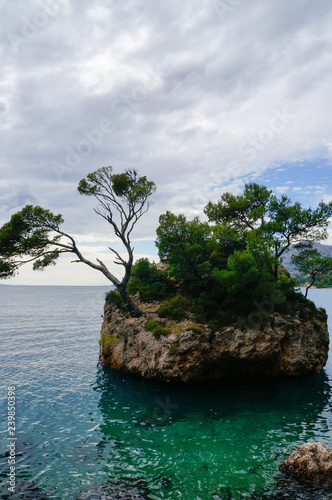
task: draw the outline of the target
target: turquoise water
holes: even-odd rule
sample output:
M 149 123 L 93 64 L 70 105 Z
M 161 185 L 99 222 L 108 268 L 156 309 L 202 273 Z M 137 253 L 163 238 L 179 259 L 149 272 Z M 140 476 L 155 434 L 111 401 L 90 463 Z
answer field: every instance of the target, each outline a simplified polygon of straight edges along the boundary
M 285 458 L 302 442 L 318 440 L 332 448 L 332 357 L 322 373 L 288 381 L 215 386 L 190 387 L 166 385 L 115 373 L 98 364 L 98 343 L 105 287 L 38 287 L 0 286 L 0 313 L 1 343 L 0 361 L 1 383 L 1 476 L 3 480 L 0 492 L 1 498 L 61 499 L 137 498 L 177 500 L 216 500 L 250 498 L 266 498 L 275 491 L 275 486 L 282 476 L 278 471 L 278 463 Z M 7 408 L 7 387 L 15 385 L 17 394 L 16 493 L 8 496 L 7 486 L 8 462 L 6 414 Z M 311 290 L 309 298 L 330 311 L 329 327 L 331 332 L 332 304 L 332 290 Z M 326 493 L 320 498 L 332 498 Z

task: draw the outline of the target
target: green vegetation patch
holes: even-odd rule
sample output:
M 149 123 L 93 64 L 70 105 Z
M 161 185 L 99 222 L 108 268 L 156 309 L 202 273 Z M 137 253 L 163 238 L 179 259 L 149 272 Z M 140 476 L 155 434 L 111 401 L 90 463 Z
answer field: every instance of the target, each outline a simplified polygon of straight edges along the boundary
M 112 290 L 106 293 L 106 304 L 111 305 L 112 305 L 118 309 L 125 314 L 127 313 L 127 310 L 124 302 L 121 296 L 118 291 L 114 290 Z
M 150 320 L 146 322 L 145 326 L 145 330 L 152 333 L 157 340 L 159 340 L 161 336 L 162 335 L 166 336 L 170 334 L 171 333 L 164 325 L 161 321 L 155 320 Z
M 302 299 L 296 291 L 296 284 L 281 263 L 287 252 L 293 246 L 300 251 L 296 264 L 299 271 L 304 271 L 308 288 L 321 279 L 322 286 L 327 285 L 332 274 L 332 259 L 323 257 L 315 250 L 311 249 L 308 242 L 323 240 L 332 212 L 332 202 L 326 204 L 322 202 L 315 208 L 303 208 L 299 202 L 294 203 L 286 196 L 278 197 L 264 186 L 254 183 L 248 183 L 242 194 L 236 196 L 229 192 L 221 195 L 220 201 L 208 203 L 204 210 L 209 222 L 203 222 L 197 217 L 188 221 L 185 216 L 173 214 L 169 211 L 160 216 L 156 243 L 161 261 L 167 265 L 169 276 L 173 277 L 179 293 L 190 300 L 190 310 L 194 315 L 194 322 L 207 325 L 216 332 L 222 327 L 243 319 L 243 328 L 250 327 L 254 317 L 259 318 L 257 324 L 263 329 L 270 320 L 268 316 L 277 313 L 284 315 L 291 314 L 302 304 L 306 304 L 306 297 Z M 168 307 L 170 300 L 159 308 L 158 316 L 179 320 L 185 317 L 186 308 Z
M 114 343 L 119 340 L 117 336 L 114 335 L 110 336 L 109 334 L 103 333 L 101 336 L 101 337 L 98 342 L 99 342 L 100 346 L 101 344 L 110 345 Z
M 162 318 L 166 318 L 171 320 L 180 321 L 185 319 L 189 316 L 187 313 L 190 307 L 190 303 L 189 299 L 180 295 L 178 295 L 168 300 L 164 301 L 158 309 L 157 312 L 158 316 Z
M 194 333 L 199 334 L 203 334 L 205 330 L 201 327 L 196 325 L 191 325 L 185 329 L 187 330 L 185 331 L 192 331 Z
M 139 259 L 133 267 L 130 280 L 127 287 L 129 294 L 134 294 L 139 293 L 140 300 L 143 302 L 150 302 L 163 300 L 175 293 L 175 286 L 173 281 L 168 276 L 166 271 L 158 268 L 155 263 L 151 263 L 146 259 Z
M 327 323 L 324 322 L 314 321 L 314 324 L 315 328 L 321 329 L 319 328 L 325 328 L 327 327 Z

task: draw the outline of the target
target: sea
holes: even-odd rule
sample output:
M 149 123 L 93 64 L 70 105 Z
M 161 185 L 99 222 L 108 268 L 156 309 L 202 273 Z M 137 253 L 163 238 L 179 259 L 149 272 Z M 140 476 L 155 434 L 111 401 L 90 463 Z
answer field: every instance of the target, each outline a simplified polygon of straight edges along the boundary
M 99 341 L 106 287 L 18 286 L 0 285 L 0 365 L 1 395 L 0 452 L 1 499 L 40 499 L 75 500 L 84 499 L 225 500 L 275 498 L 332 499 L 332 492 L 315 490 L 301 486 L 287 497 L 280 496 L 285 489 L 294 487 L 278 470 L 278 464 L 303 443 L 319 441 L 332 449 L 332 355 L 322 372 L 295 379 L 200 386 L 173 385 L 141 379 L 105 368 L 99 361 Z M 309 298 L 329 312 L 329 330 L 332 331 L 332 289 L 309 290 Z

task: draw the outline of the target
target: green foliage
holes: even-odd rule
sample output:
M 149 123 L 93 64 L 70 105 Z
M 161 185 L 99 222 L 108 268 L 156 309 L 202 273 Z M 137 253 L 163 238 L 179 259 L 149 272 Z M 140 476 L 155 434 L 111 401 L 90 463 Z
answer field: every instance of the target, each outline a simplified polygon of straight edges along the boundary
M 28 257 L 32 260 L 39 259 L 35 263 L 35 269 L 43 269 L 49 265 L 54 264 L 62 250 L 55 251 L 51 250 L 51 246 L 58 243 L 60 236 L 52 234 L 55 231 L 59 231 L 59 227 L 63 220 L 61 215 L 54 215 L 49 210 L 45 210 L 38 206 L 27 205 L 19 212 L 13 215 L 8 223 L 4 224 L 0 229 L 0 247 L 1 251 L 0 268 L 0 278 L 7 278 L 14 275 L 17 269 L 25 263 L 24 257 Z
M 224 302 L 225 298 L 224 291 L 219 287 L 215 286 L 215 287 L 208 291 L 203 292 L 199 297 L 197 297 L 193 300 L 192 309 L 196 322 L 201 323 L 207 323 L 212 329 L 217 325 L 225 324 L 226 317 L 226 312 L 224 308 Z M 232 320 L 229 318 L 230 322 Z
M 127 310 L 124 302 L 121 296 L 118 291 L 114 290 L 110 290 L 110 291 L 106 293 L 105 300 L 106 304 L 111 305 L 118 309 L 123 313 L 127 313 Z
M 322 328 L 326 328 L 327 324 L 326 322 L 322 322 L 314 321 L 314 326 L 319 329 Z
M 170 330 L 167 329 L 161 321 L 155 320 L 150 320 L 146 322 L 145 326 L 145 330 L 152 333 L 157 340 L 159 340 L 162 335 L 166 336 L 170 334 Z
M 97 194 L 99 194 L 97 186 L 92 184 L 93 178 L 91 178 L 92 174 L 88 174 L 87 179 L 83 179 L 79 181 L 78 190 L 80 194 L 83 194 L 87 196 L 91 196 Z
M 198 334 L 202 334 L 204 333 L 204 329 L 202 327 L 195 325 L 191 325 L 185 329 L 187 330 L 185 331 L 192 331 L 194 333 Z
M 114 192 L 117 196 L 124 197 L 124 196 L 128 197 L 130 193 L 134 186 L 134 180 L 132 174 L 131 176 L 128 170 L 128 173 L 124 173 L 118 174 L 112 176 L 112 187 L 114 191 Z
M 306 287 L 306 297 L 310 287 L 315 283 L 317 277 L 327 278 L 331 275 L 332 271 L 332 257 L 322 257 L 316 249 L 308 248 L 308 247 L 303 249 L 300 253 L 292 256 L 292 261 L 297 269 L 301 273 L 305 276 L 306 280 L 309 280 L 309 283 Z
M 157 313 L 160 318 L 166 318 L 171 320 L 180 321 L 187 318 L 187 312 L 190 307 L 190 301 L 185 297 L 178 295 L 168 300 L 164 301 L 158 309 Z
M 229 257 L 226 270 L 215 271 L 215 276 L 220 280 L 221 286 L 225 291 L 228 304 L 238 302 L 241 308 L 245 307 L 257 298 L 265 294 L 271 293 L 273 289 L 274 285 L 273 275 L 259 268 L 256 260 L 249 250 L 243 251 L 236 251 Z
M 332 275 L 324 277 L 317 277 L 315 284 L 316 287 L 319 288 L 332 288 Z
M 117 204 L 115 197 L 116 195 L 131 207 L 137 204 L 144 204 L 147 199 L 156 189 L 154 182 L 146 180 L 146 177 L 138 177 L 137 171 L 133 169 L 129 169 L 120 174 L 112 174 L 113 168 L 110 166 L 99 169 L 87 175 L 86 179 L 82 179 L 79 183 L 78 188 L 79 193 L 83 195 L 101 197 L 112 205 Z M 105 193 L 105 186 L 108 186 L 108 192 Z
M 282 264 L 282 255 L 292 245 L 303 245 L 304 242 L 324 239 L 332 212 L 332 202 L 328 204 L 320 203 L 317 209 L 304 209 L 299 202 L 293 203 L 285 196 L 278 198 L 264 186 L 252 183 L 246 185 L 242 195 L 236 196 L 225 192 L 218 203 L 209 202 L 205 209 L 205 213 L 212 225 L 200 221 L 197 217 L 189 221 L 182 215 L 175 215 L 169 212 L 160 216 L 157 232 L 157 243 L 160 259 L 168 264 L 170 273 L 178 283 L 180 293 L 191 299 L 196 322 L 207 322 L 213 328 L 233 322 L 258 310 L 261 303 L 270 304 L 274 312 L 289 313 L 295 303 L 306 299 L 295 290 L 296 284 Z M 168 309 L 166 304 L 159 309 L 165 317 L 169 317 Z M 280 298 L 277 302 L 268 298 L 278 294 Z
M 221 226 L 217 225 L 212 227 L 213 234 L 216 241 L 216 247 L 214 251 L 211 256 L 214 260 L 214 265 L 220 268 L 226 267 L 227 263 L 228 257 L 233 254 L 236 250 L 241 251 L 246 249 L 247 245 L 247 241 L 248 235 L 235 230 L 228 226 Z
M 55 265 L 57 260 L 58 259 L 60 254 L 58 250 L 53 250 L 55 251 L 51 251 L 42 258 L 41 259 L 37 259 L 33 264 L 33 270 L 44 270 L 44 268 L 49 266 L 51 265 Z
M 332 257 L 322 257 L 316 249 L 307 248 L 303 250 L 298 254 L 292 256 L 292 260 L 296 268 L 301 272 L 305 274 L 310 278 L 313 278 L 317 276 L 324 276 L 330 274 L 332 271 Z
M 98 342 L 99 342 L 100 346 L 102 344 L 107 345 L 111 345 L 115 343 L 115 342 L 119 340 L 117 336 L 113 335 L 111 336 L 105 333 L 104 332 L 101 336 L 101 337 Z
M 170 273 L 179 284 L 181 291 L 192 296 L 196 296 L 209 287 L 209 280 L 213 268 L 216 247 L 216 242 L 213 236 L 212 229 L 207 223 L 201 223 L 197 217 L 191 221 L 187 221 L 184 215 L 177 216 L 167 211 L 166 214 L 160 216 L 159 220 L 160 224 L 157 230 L 157 240 L 156 242 L 161 260 L 168 263 Z
M 6 261 L 2 259 L 0 259 L 0 278 L 4 279 L 12 277 L 15 273 L 15 264 L 8 261 Z
M 22 210 L 11 217 L 10 221 L 0 228 L 0 240 L 1 256 L 8 258 L 26 255 L 37 255 L 47 247 L 52 242 L 56 242 L 58 238 L 48 238 L 51 230 L 58 229 L 63 220 L 61 215 L 54 216 L 50 211 L 45 210 L 38 206 L 27 205 Z
M 218 203 L 209 202 L 204 210 L 210 221 L 222 227 L 229 227 L 243 234 L 255 230 L 260 233 L 267 247 L 272 249 L 275 259 L 274 273 L 276 278 L 278 273 L 278 260 L 289 247 L 305 240 L 318 241 L 327 238 L 326 228 L 329 224 L 329 219 L 332 215 L 332 202 L 326 204 L 321 201 L 317 209 L 304 209 L 299 202 L 292 203 L 290 199 L 284 195 L 279 199 L 263 186 L 254 183 L 250 183 L 245 186 L 243 195 L 235 196 L 229 193 L 224 193 Z
M 147 181 L 146 176 L 138 178 L 137 170 L 126 170 L 125 173 L 113 175 L 112 178 L 112 187 L 115 194 L 123 199 L 128 200 L 131 205 L 135 204 L 143 201 L 146 197 L 151 195 L 156 189 L 155 184 L 151 181 Z
M 158 268 L 155 263 L 150 263 L 148 259 L 139 259 L 132 268 L 131 277 L 128 283 L 127 288 L 129 293 L 134 294 L 139 293 L 140 301 L 145 302 L 156 301 L 163 300 L 175 293 L 175 283 L 168 276 L 166 271 Z
M 98 201 L 98 208 L 94 211 L 106 220 L 112 227 L 116 236 L 120 239 L 127 253 L 127 260 L 116 250 L 109 247 L 116 257 L 115 263 L 124 267 L 124 273 L 121 282 L 108 270 L 104 263 L 100 262 L 98 267 L 85 259 L 83 261 L 92 267 L 97 268 L 114 284 L 124 300 L 129 313 L 133 317 L 139 317 L 143 314 L 139 307 L 133 302 L 126 289 L 130 278 L 134 258 L 131 240 L 131 234 L 137 222 L 149 208 L 148 199 L 157 188 L 152 181 L 148 181 L 146 177 L 139 177 L 137 171 L 133 169 L 129 169 L 119 174 L 113 174 L 112 166 L 107 166 L 99 169 L 87 175 L 86 179 L 81 180 L 78 187 L 80 194 L 95 197 Z M 78 253 L 80 261 L 83 257 Z
M 204 211 L 210 221 L 213 221 L 220 225 L 225 225 L 236 231 L 241 231 L 249 229 L 255 229 L 259 223 L 263 223 L 272 192 L 265 187 L 254 183 L 245 184 L 244 194 L 237 196 L 225 192 L 221 197 L 221 201 L 217 203 L 209 202 Z
M 97 170 L 89 174 L 79 182 L 78 190 L 81 194 L 95 197 L 99 204 L 94 211 L 110 224 L 116 237 L 121 241 L 127 253 L 127 259 L 115 249 L 108 247 L 116 256 L 115 263 L 124 267 L 124 274 L 120 280 L 111 272 L 103 262 L 96 258 L 97 263 L 84 257 L 77 245 L 74 238 L 60 229 L 60 225 L 64 222 L 61 215 L 54 215 L 49 211 L 37 206 L 28 205 L 11 217 L 10 221 L 0 228 L 0 279 L 9 278 L 25 263 L 33 262 L 33 270 L 42 270 L 56 263 L 61 254 L 70 253 L 75 255 L 75 262 L 81 262 L 102 273 L 118 290 L 125 302 L 129 314 L 134 317 L 139 317 L 143 314 L 137 305 L 133 302 L 126 289 L 130 277 L 132 265 L 134 259 L 131 241 L 131 234 L 137 222 L 149 208 L 148 198 L 156 189 L 156 185 L 145 177 L 139 177 L 136 170 L 130 169 L 120 174 L 113 174 L 113 169 L 109 166 Z

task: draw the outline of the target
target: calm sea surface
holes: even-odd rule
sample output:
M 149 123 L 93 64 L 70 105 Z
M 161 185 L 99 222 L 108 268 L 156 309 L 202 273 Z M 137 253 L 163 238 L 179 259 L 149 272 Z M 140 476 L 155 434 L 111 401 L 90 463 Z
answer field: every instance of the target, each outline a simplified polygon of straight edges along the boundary
M 0 435 L 2 484 L 0 494 L 1 499 L 22 498 L 26 499 L 129 498 L 201 500 L 256 498 L 268 498 L 282 476 L 278 471 L 278 463 L 289 455 L 298 445 L 307 441 L 320 441 L 332 448 L 332 355 L 323 373 L 289 381 L 200 388 L 166 385 L 119 374 L 98 364 L 98 342 L 106 287 L 28 287 L 0 285 L 0 315 L 1 431 Z M 16 386 L 16 494 L 8 494 L 8 466 L 7 386 Z M 308 297 L 330 313 L 329 328 L 332 332 L 332 290 L 311 290 Z M 332 498 L 328 493 L 323 498 Z

